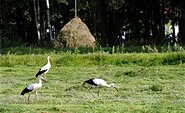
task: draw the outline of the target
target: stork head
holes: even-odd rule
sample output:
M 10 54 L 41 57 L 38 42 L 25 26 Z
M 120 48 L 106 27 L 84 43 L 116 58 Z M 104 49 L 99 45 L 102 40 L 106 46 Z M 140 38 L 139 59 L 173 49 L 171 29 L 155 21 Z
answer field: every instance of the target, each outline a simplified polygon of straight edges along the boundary
M 118 91 L 117 87 L 116 87 L 115 83 L 111 83 L 110 86 L 113 87 Z
M 49 56 L 46 58 L 49 60 L 51 60 L 51 57 Z

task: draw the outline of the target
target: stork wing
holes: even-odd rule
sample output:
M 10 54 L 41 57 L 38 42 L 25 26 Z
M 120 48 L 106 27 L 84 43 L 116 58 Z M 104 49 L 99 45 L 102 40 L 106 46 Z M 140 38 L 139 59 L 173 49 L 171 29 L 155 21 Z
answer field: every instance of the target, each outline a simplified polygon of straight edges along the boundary
M 36 78 L 40 75 L 47 71 L 47 69 L 43 70 L 40 69 L 38 73 L 36 74 Z
M 23 89 L 21 93 L 21 95 L 25 95 L 24 94 L 32 91 L 32 89 L 28 89 L 28 87 L 27 87 Z
M 107 86 L 107 84 L 105 80 L 101 79 L 93 79 L 93 81 L 96 85 L 101 86 Z
M 90 79 L 85 81 L 85 83 L 87 83 L 91 85 L 97 86 L 97 84 L 95 84 L 94 79 L 96 78 L 92 78 Z

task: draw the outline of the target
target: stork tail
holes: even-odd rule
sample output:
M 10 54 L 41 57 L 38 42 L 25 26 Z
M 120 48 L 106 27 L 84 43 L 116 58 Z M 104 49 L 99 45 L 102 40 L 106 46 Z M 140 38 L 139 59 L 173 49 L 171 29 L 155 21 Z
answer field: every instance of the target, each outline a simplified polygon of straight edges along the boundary
M 21 93 L 21 95 L 23 95 L 28 92 L 31 92 L 31 90 L 27 89 L 27 86 Z

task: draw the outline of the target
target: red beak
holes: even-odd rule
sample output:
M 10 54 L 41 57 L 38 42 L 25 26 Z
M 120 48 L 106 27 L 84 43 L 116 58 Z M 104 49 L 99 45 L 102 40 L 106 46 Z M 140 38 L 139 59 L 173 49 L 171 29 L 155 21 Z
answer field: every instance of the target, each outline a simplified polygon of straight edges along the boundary
M 114 88 L 119 92 L 117 88 L 115 86 Z
M 47 80 L 45 78 L 41 80 L 45 81 L 43 82 L 47 82 Z

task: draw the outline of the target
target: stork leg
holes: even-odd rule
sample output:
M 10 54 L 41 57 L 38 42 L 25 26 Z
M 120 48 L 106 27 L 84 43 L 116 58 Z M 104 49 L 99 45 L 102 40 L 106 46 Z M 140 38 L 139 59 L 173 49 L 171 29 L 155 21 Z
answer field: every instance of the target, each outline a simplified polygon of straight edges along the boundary
M 28 97 L 28 102 L 29 104 L 29 99 L 31 94 L 29 94 Z
M 95 97 L 90 90 L 89 88 L 88 90 L 93 97 Z
M 99 86 L 98 89 L 98 95 L 99 97 L 100 90 Z
M 95 97 L 93 94 L 90 90 L 93 88 L 91 86 L 91 88 L 85 87 L 86 88 L 87 88 L 87 89 L 92 96 Z M 84 86 L 84 85 L 83 83 L 83 88 Z
M 39 100 L 38 98 L 38 94 L 36 90 L 36 99 Z
M 95 97 L 91 91 L 92 87 L 91 88 L 87 88 L 90 93 L 93 97 Z

